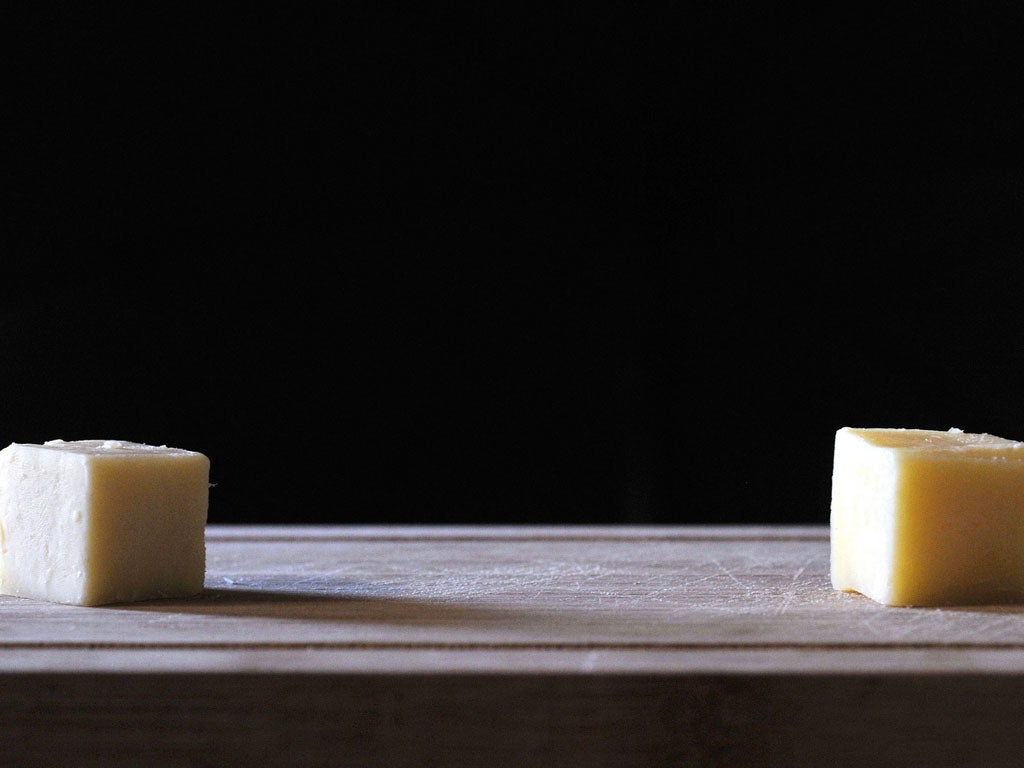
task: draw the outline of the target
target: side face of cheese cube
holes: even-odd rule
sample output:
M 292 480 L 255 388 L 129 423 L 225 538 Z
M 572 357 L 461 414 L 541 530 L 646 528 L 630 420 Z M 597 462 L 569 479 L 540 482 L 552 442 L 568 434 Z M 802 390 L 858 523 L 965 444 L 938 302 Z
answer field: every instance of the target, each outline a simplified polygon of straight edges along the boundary
M 67 604 L 92 605 L 194 595 L 202 590 L 205 573 L 205 535 L 209 490 L 209 459 L 199 452 L 120 441 L 85 440 L 68 442 L 55 440 L 44 444 L 12 444 L 0 451 L 0 593 Z
M 831 531 L 831 582 L 835 589 L 858 592 L 886 605 L 914 606 L 1024 602 L 1024 444 L 985 434 L 904 429 L 842 429 L 837 431 L 832 482 Z

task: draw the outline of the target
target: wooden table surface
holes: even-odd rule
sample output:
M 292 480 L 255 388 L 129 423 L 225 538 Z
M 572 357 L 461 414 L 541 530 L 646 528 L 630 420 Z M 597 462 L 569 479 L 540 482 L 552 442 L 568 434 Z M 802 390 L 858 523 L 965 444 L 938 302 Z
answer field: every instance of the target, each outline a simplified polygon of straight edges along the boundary
M 0 765 L 609 766 L 766 765 L 1018 765 L 1024 744 L 1024 606 L 892 608 L 830 588 L 827 527 L 208 527 L 206 591 L 196 598 L 89 608 L 0 597 Z

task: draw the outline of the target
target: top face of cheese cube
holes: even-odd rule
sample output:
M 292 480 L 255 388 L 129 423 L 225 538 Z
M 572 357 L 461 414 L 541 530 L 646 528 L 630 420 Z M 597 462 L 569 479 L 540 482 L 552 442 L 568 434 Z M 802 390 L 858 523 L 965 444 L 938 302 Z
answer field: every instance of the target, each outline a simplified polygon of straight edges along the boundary
M 875 447 L 930 452 L 948 452 L 959 457 L 974 456 L 981 457 L 995 455 L 1006 455 L 1007 450 L 1013 452 L 1020 451 L 1024 460 L 1024 443 L 1007 439 L 984 433 L 968 433 L 955 428 L 948 431 L 913 429 L 881 428 L 841 428 L 840 432 L 855 436 Z
M 88 440 L 66 441 L 57 439 L 48 441 L 42 444 L 14 444 L 21 447 L 31 447 L 71 452 L 91 456 L 201 456 L 197 452 L 163 446 L 157 446 L 129 441 L 113 440 Z

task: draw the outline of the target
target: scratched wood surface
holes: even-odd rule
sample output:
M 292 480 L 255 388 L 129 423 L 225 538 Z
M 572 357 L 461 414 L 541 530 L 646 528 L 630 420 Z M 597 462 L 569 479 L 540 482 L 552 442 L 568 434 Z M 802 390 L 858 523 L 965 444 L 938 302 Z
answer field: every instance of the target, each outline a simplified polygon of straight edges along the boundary
M 803 765 L 1016 765 L 1024 745 L 1024 606 L 888 608 L 828 584 L 828 527 L 209 527 L 206 590 L 196 598 L 88 608 L 0 597 L 0 718 L 9 737 L 0 748 L 1 765 L 233 765 Z

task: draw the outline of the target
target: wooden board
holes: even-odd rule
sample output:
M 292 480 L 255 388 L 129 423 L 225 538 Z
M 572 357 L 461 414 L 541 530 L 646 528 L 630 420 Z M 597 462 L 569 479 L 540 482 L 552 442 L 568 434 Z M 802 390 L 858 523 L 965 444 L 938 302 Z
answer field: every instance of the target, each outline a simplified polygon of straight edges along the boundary
M 910 609 L 885 607 L 829 586 L 827 527 L 209 527 L 206 591 L 198 598 L 87 608 L 0 597 L 0 704 L 6 737 L 0 747 L 1 765 L 523 765 L 1012 765 L 1024 748 L 1024 606 Z

